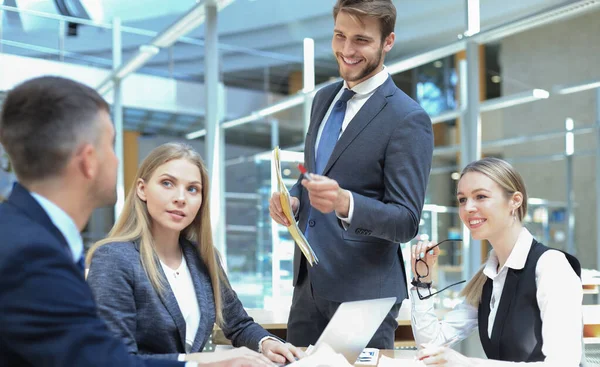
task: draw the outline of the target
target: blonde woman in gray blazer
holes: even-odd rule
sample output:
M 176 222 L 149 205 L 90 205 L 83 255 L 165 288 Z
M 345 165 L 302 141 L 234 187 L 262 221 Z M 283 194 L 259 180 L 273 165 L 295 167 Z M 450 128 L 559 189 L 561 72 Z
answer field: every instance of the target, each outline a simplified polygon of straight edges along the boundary
M 110 329 L 124 341 L 130 353 L 152 357 L 207 362 L 231 358 L 241 355 L 250 355 L 266 363 L 292 361 L 303 356 L 302 351 L 270 334 L 248 316 L 236 294 L 232 289 L 220 264 L 212 240 L 208 201 L 209 196 L 207 171 L 199 154 L 186 144 L 170 143 L 154 149 L 144 161 L 138 171 L 134 186 L 128 194 L 123 211 L 107 238 L 95 244 L 90 250 L 86 259 L 89 267 L 88 282 L 95 296 L 100 316 L 104 318 Z M 229 352 L 213 353 L 200 353 L 207 341 L 216 322 L 235 347 L 246 347 Z

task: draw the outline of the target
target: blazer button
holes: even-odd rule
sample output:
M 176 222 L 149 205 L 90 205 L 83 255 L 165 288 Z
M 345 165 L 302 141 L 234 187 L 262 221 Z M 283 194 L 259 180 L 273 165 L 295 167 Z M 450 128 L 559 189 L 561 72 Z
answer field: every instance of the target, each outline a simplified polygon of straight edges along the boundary
M 313 220 L 309 220 L 309 225 L 310 227 L 314 227 L 315 225 L 315 221 Z

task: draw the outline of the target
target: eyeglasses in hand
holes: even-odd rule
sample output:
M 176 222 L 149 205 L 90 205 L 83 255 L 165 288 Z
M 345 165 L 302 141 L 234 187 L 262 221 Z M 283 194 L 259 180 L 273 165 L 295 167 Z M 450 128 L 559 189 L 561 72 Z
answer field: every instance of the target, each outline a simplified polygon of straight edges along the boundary
M 429 276 L 430 272 L 429 266 L 426 261 L 422 258 L 418 258 L 415 262 L 414 270 L 417 277 L 418 278 L 411 283 L 416 287 L 417 294 L 420 300 L 424 300 L 436 295 L 449 288 L 465 282 L 466 280 L 461 281 L 450 285 L 436 292 L 431 293 L 431 283 L 420 282 L 421 280 Z M 428 252 L 433 250 L 436 247 L 446 242 L 462 242 L 462 239 L 447 239 L 438 243 L 434 246 L 429 249 L 428 248 Z M 420 263 L 422 263 L 425 268 L 425 272 L 419 272 Z M 421 292 L 425 292 L 425 291 L 429 293 L 422 296 Z M 424 268 L 421 266 L 422 270 Z

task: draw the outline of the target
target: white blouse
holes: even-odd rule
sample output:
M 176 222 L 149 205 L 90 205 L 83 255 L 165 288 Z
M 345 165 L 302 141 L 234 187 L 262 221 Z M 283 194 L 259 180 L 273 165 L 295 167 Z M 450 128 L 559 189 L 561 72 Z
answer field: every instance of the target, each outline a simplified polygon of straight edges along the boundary
M 582 334 L 583 330 L 582 309 L 583 290 L 580 279 L 573 270 L 563 253 L 556 251 L 546 251 L 539 259 L 536 266 L 537 299 L 541 314 L 543 343 L 542 351 L 546 358 L 544 362 L 521 363 L 487 360 L 481 366 L 492 366 L 517 365 L 574 367 L 579 366 L 582 356 Z M 432 299 L 420 300 L 414 287 L 411 291 L 412 314 L 411 319 L 413 331 L 417 345 L 428 343 L 439 345 L 456 338 L 462 340 L 468 337 L 478 326 L 478 309 L 464 302 L 458 305 L 439 322 L 436 316 Z M 497 271 L 498 259 L 493 249 L 484 269 L 484 274 L 493 281 L 493 288 L 488 321 L 488 334 L 490 338 L 508 269 L 523 269 L 534 237 L 524 227 L 512 251 L 503 267 Z
M 174 270 L 167 266 L 161 260 L 161 265 L 171 288 L 176 298 L 177 302 L 186 324 L 185 347 L 186 353 L 190 352 L 192 346 L 198 329 L 201 316 L 195 290 L 189 270 L 184 256 L 182 254 L 182 260 L 178 269 Z

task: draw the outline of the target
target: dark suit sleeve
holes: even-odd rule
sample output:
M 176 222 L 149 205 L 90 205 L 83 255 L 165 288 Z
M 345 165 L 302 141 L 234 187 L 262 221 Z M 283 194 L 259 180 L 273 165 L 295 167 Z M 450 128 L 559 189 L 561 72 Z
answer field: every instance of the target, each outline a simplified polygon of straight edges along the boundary
M 302 187 L 301 184 L 302 176 L 300 176 L 300 177 L 297 181 L 292 187 L 289 191 L 291 196 L 295 197 L 300 200 Z
M 268 332 L 253 320 L 244 309 L 243 306 L 236 293 L 227 282 L 223 284 L 221 289 L 223 306 L 223 312 L 224 324 L 222 329 L 226 338 L 232 341 L 234 347 L 246 346 L 248 348 L 257 351 L 259 342 L 263 337 L 268 336 L 279 339 Z
M 2 352 L 18 355 L 29 364 L 35 366 L 182 366 L 181 362 L 143 360 L 130 355 L 118 339 L 114 338 L 104 323 L 97 315 L 91 292 L 83 277 L 66 257 L 57 255 L 56 248 L 40 243 L 23 246 L 13 253 L 0 264 L 0 326 L 0 337 L 9 350 Z
M 139 354 L 136 338 L 137 312 L 135 302 L 134 289 L 135 279 L 131 262 L 131 258 L 124 253 L 125 248 L 106 244 L 98 249 L 94 254 L 90 267 L 87 280 L 96 301 L 99 315 L 105 322 L 114 335 L 122 340 L 130 354 L 137 354 L 143 357 L 177 360 L 179 353 L 161 354 Z
M 417 233 L 431 167 L 433 148 L 433 136 L 431 122 L 428 115 L 422 110 L 418 109 L 408 114 L 393 132 L 387 144 L 384 161 L 383 179 L 385 188 L 382 200 L 376 200 L 353 192 L 354 206 L 353 218 L 348 230 L 354 233 L 356 229 L 370 229 L 370 235 L 397 243 L 410 241 Z

